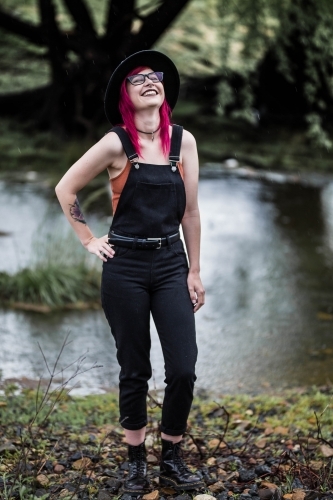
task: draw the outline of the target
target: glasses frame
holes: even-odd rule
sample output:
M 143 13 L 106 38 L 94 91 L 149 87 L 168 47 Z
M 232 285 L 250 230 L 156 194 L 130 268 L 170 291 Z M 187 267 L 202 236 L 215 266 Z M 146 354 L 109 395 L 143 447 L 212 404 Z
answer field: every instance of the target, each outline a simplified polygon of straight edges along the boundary
M 158 82 L 152 82 L 155 83 L 159 83 L 163 81 L 164 73 L 162 72 L 156 71 L 154 71 L 147 74 L 138 74 L 132 75 L 127 77 L 127 79 L 131 84 L 135 86 L 142 85 L 145 83 L 147 77 L 148 78 L 150 79 L 150 75 L 154 74 L 159 75 L 161 75 L 161 79 L 158 79 Z M 132 79 L 138 76 L 143 76 L 144 78 L 143 82 L 137 83 L 133 83 Z

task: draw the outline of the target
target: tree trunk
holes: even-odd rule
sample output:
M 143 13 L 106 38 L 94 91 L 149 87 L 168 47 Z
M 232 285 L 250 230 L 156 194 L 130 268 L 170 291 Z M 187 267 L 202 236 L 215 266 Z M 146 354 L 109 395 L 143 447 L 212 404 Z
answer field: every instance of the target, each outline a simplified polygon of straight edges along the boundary
M 10 115 L 22 120 L 30 120 L 43 129 L 49 128 L 68 136 L 74 134 L 93 134 L 96 125 L 104 120 L 103 99 L 106 86 L 113 69 L 127 56 L 137 51 L 150 48 L 173 21 L 189 0 L 165 0 L 149 15 L 142 17 L 136 9 L 136 0 L 109 0 L 108 12 L 105 24 L 105 32 L 101 37 L 97 34 L 85 0 L 62 0 L 75 23 L 75 32 L 65 33 L 60 30 L 56 20 L 56 11 L 54 0 L 38 0 L 41 22 L 38 26 L 19 19 L 0 8 L 0 27 L 25 39 L 29 42 L 47 48 L 47 56 L 51 68 L 52 82 L 45 87 L 18 93 L 0 95 L 0 115 Z M 131 32 L 134 19 L 141 19 L 141 29 L 136 33 Z M 78 60 L 74 63 L 69 61 L 68 56 L 69 51 L 76 53 Z

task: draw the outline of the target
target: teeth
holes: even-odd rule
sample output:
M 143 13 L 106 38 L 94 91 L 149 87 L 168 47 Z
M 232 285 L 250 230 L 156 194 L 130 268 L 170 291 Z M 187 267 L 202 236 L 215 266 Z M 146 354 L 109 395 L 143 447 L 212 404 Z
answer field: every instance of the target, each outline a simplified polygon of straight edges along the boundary
M 157 92 L 152 90 L 144 92 L 143 96 L 144 94 L 144 96 L 147 95 L 157 95 Z

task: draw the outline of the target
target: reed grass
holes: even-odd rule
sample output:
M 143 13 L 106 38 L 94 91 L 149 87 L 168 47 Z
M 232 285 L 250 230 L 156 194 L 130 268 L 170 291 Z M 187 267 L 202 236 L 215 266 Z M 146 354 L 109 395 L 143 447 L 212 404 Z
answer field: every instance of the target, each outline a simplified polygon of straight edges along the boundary
M 17 303 L 47 306 L 52 309 L 71 306 L 80 303 L 86 303 L 95 304 L 99 302 L 100 292 L 100 265 L 95 256 L 90 255 L 80 245 L 73 235 L 69 232 L 60 234 L 58 230 L 54 230 L 49 234 L 45 231 L 40 233 L 34 244 L 39 251 L 33 251 L 30 265 L 14 273 L 0 272 L 0 302 L 6 305 L 17 305 Z

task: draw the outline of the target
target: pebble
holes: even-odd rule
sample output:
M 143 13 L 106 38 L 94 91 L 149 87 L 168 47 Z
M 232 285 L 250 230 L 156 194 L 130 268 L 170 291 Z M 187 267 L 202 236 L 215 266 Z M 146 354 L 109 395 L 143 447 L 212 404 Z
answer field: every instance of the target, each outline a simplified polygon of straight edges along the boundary
M 112 496 L 111 495 L 108 491 L 104 490 L 99 490 L 97 500 L 111 500 Z
M 63 465 L 57 464 L 54 467 L 54 472 L 58 474 L 63 472 L 65 469 L 65 467 Z
M 263 465 L 259 465 L 255 467 L 255 472 L 257 475 L 258 476 L 262 476 L 267 474 L 271 474 L 271 468 L 268 466 L 264 464 Z
M 249 482 L 255 479 L 256 475 L 255 471 L 252 469 L 248 470 L 244 469 L 241 469 L 237 472 L 239 472 L 239 478 L 238 476 L 239 482 L 240 482 L 244 483 Z
M 158 500 L 159 496 L 159 492 L 158 490 L 154 490 L 153 492 L 147 494 L 142 497 L 143 500 Z
M 183 494 L 185 495 L 177 495 L 176 498 L 175 496 L 173 500 L 191 500 L 191 496 L 187 494 Z
M 216 465 L 216 459 L 215 457 L 211 457 L 206 461 L 208 462 L 206 462 L 208 466 L 212 466 Z
M 150 454 L 148 454 L 147 457 L 147 462 L 150 463 L 154 463 L 158 462 L 158 460 L 154 455 Z
M 292 494 L 292 500 L 304 500 L 306 493 L 303 489 L 295 489 Z
M 49 479 L 43 474 L 38 474 L 36 478 L 37 482 L 42 486 L 48 486 L 49 482 Z
M 195 500 L 215 500 L 215 497 L 211 495 L 207 494 L 199 494 L 201 495 L 197 495 L 192 499 Z

